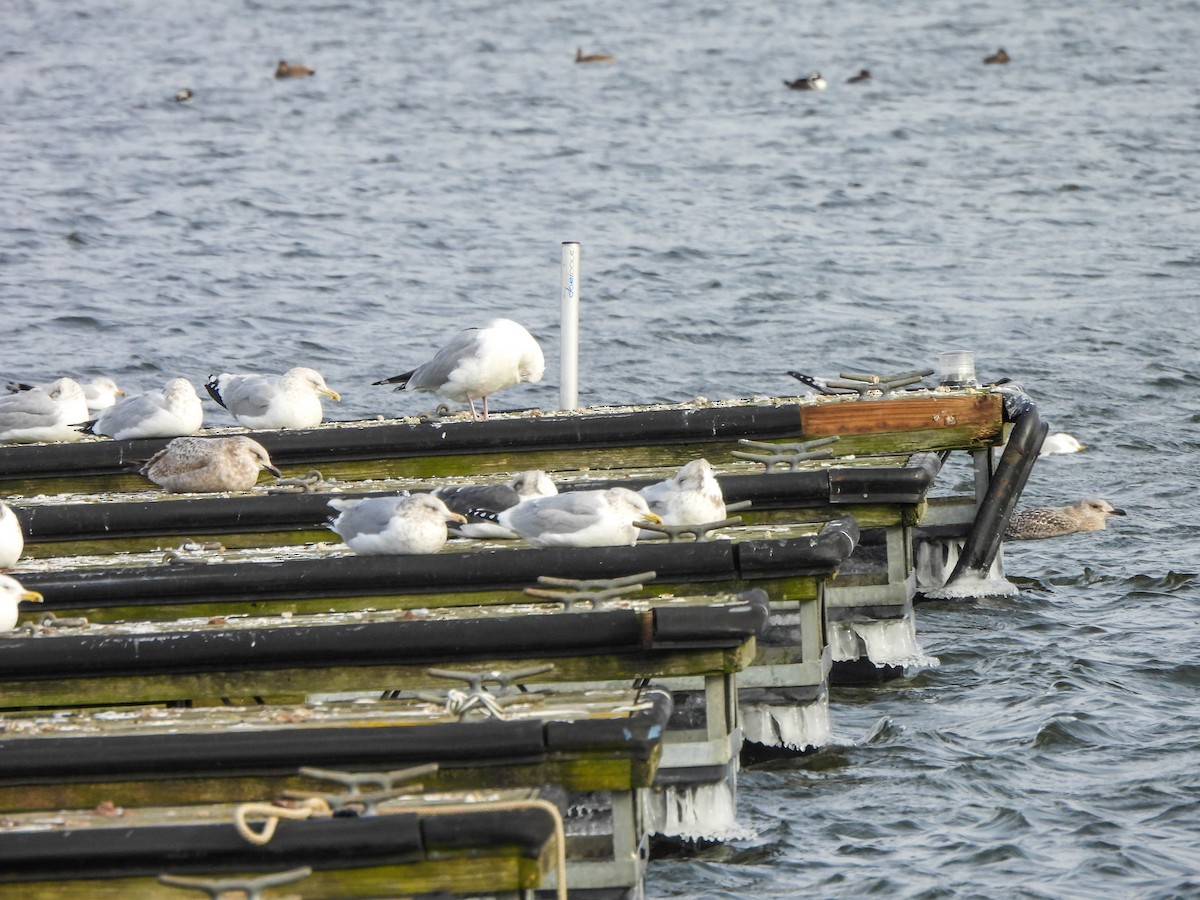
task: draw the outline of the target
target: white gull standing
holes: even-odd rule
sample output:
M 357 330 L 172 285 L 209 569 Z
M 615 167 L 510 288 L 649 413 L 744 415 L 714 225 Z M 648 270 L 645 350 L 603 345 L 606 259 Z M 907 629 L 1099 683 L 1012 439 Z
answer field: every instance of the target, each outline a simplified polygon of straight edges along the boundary
M 515 474 L 506 484 L 476 484 L 439 487 L 432 492 L 452 510 L 464 515 L 468 521 L 452 530 L 465 537 L 484 539 L 490 538 L 511 539 L 518 537 L 516 533 L 472 512 L 480 510 L 497 514 L 529 499 L 558 494 L 558 488 L 543 470 L 530 470 Z
M 332 498 L 328 505 L 340 513 L 329 521 L 329 526 L 357 555 L 402 555 L 435 553 L 441 550 L 448 538 L 447 521 L 466 522 L 464 516 L 449 509 L 439 498 L 427 493 L 405 494 L 392 497 L 350 498 Z
M 507 318 L 496 318 L 483 327 L 468 328 L 460 332 L 427 362 L 408 372 L 378 381 L 373 384 L 397 384 L 395 390 L 429 391 L 456 402 L 470 402 L 473 420 L 478 418 L 474 401 L 481 398 L 484 419 L 488 418 L 488 397 L 497 391 L 524 382 L 535 383 L 541 380 L 545 367 L 544 355 L 537 341 L 523 326 Z
M 535 547 L 592 547 L 634 545 L 638 539 L 638 522 L 662 523 L 660 517 L 651 511 L 642 497 L 629 489 L 617 487 L 603 490 L 577 491 L 527 500 L 500 513 L 494 517 L 500 525 L 515 532 Z
M 6 632 L 14 629 L 18 620 L 18 604 L 23 601 L 32 602 L 42 602 L 43 598 L 40 593 L 26 589 L 14 578 L 4 575 L 0 575 L 0 632 Z
M 249 490 L 256 484 L 260 470 L 264 469 L 279 477 L 281 472 L 272 464 L 267 449 L 244 434 L 226 437 L 179 437 L 171 441 L 143 465 L 139 472 L 168 491 L 203 493 Z
M 84 434 L 77 428 L 91 419 L 83 388 L 75 380 L 64 377 L 46 385 L 0 397 L 0 443 L 67 442 L 80 440 Z
M 92 434 L 109 436 L 116 440 L 188 436 L 196 434 L 203 425 L 203 412 L 201 400 L 190 381 L 184 378 L 173 378 L 161 389 L 127 397 L 100 413 L 89 429 Z
M 24 542 L 23 532 L 18 518 L 6 502 L 0 501 L 0 569 L 13 568 L 23 552 Z
M 212 398 L 227 409 L 241 425 L 253 429 L 310 428 L 320 424 L 323 418 L 321 396 L 340 401 L 340 395 L 328 387 L 320 373 L 308 367 L 294 367 L 281 375 L 229 374 L 211 375 L 205 386 Z

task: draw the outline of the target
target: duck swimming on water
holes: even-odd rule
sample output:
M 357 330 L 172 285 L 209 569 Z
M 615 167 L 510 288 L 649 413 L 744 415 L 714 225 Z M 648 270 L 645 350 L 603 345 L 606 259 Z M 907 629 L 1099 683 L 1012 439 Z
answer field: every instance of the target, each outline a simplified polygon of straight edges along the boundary
M 299 64 L 289 64 L 284 60 L 279 60 L 274 76 L 278 79 L 311 76 L 315 74 L 315 70 L 306 66 Z
M 818 72 L 814 71 L 804 78 L 797 79 L 793 81 L 784 81 L 785 86 L 794 90 L 825 90 L 827 87 L 827 80 Z

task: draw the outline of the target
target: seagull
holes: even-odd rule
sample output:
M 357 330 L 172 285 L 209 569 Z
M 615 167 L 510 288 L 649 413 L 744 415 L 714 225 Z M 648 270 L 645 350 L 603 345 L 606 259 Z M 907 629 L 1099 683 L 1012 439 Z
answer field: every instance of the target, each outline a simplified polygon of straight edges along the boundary
M 183 88 L 174 94 L 173 98 L 176 102 L 183 103 L 191 100 L 194 96 L 193 91 L 189 88 Z
M 264 469 L 279 477 L 281 473 L 272 463 L 266 449 L 259 443 L 243 435 L 225 437 L 178 437 L 171 441 L 142 466 L 140 473 L 168 491 L 203 493 L 250 490 L 257 482 L 259 471 Z
M 1072 435 L 1064 432 L 1057 432 L 1046 437 L 1043 442 L 1038 456 L 1059 455 L 1069 454 L 1085 449 L 1085 445 Z
M 315 70 L 309 67 L 299 64 L 289 64 L 284 60 L 279 60 L 275 73 L 276 79 L 311 76 L 315 74 Z
M 535 339 L 523 326 L 507 318 L 497 318 L 481 328 L 469 328 L 460 332 L 427 362 L 408 372 L 378 381 L 373 384 L 398 384 L 395 390 L 430 391 L 456 402 L 470 402 L 473 421 L 478 419 L 474 403 L 478 397 L 483 403 L 483 418 L 488 419 L 487 397 L 497 391 L 523 382 L 537 383 L 541 380 L 545 367 L 543 352 Z
M 498 514 L 475 512 L 515 532 L 535 547 L 592 547 L 632 545 L 636 543 L 639 531 L 637 523 L 646 521 L 661 525 L 660 517 L 651 511 L 643 498 L 629 489 L 617 487 L 603 490 L 578 491 L 527 500 Z
M 23 532 L 18 518 L 11 508 L 7 503 L 0 501 L 0 569 L 12 568 L 20 557 L 24 547 L 24 541 Z
M 1013 515 L 1005 532 L 1005 538 L 1012 540 L 1023 540 L 1049 538 L 1081 532 L 1105 530 L 1108 515 L 1126 516 L 1126 511 L 1111 506 L 1107 501 L 1097 498 L 1085 498 L 1067 506 L 1055 508 L 1032 508 Z
M 706 459 L 700 458 L 689 462 L 670 478 L 641 489 L 638 493 L 647 503 L 651 511 L 658 515 L 665 525 L 699 525 L 717 522 L 726 518 L 726 511 L 721 488 L 715 476 L 713 468 Z M 646 538 L 650 534 L 644 532 L 641 536 Z
M 308 367 L 294 367 L 281 375 L 231 374 L 210 375 L 205 387 L 212 398 L 229 411 L 240 424 L 251 429 L 309 428 L 320 424 L 323 418 L 322 396 L 335 400 L 341 399 L 339 394 L 328 387 L 320 373 Z
M 14 629 L 18 620 L 18 605 L 21 601 L 34 602 L 42 602 L 43 598 L 41 594 L 35 591 L 27 590 L 14 578 L 4 575 L 0 575 L 0 632 L 6 632 Z
M 78 382 L 83 389 L 89 413 L 89 418 L 94 418 L 96 414 L 105 409 L 115 404 L 117 396 L 124 396 L 126 392 L 122 391 L 111 377 L 99 376 L 84 382 Z M 36 388 L 48 390 L 50 385 L 46 383 L 35 385 L 20 382 L 12 381 L 7 383 L 7 387 L 10 392 L 26 391 Z
M 463 537 L 511 539 L 519 537 L 516 533 L 490 520 L 471 514 L 473 510 L 483 510 L 497 514 L 529 499 L 558 494 L 557 486 L 542 469 L 517 473 L 505 484 L 484 484 L 440 487 L 431 492 L 452 510 L 465 515 L 468 520 L 455 530 Z
M 196 434 L 203 425 L 203 411 L 200 399 L 190 381 L 184 378 L 173 378 L 167 382 L 163 389 L 130 396 L 103 411 L 87 429 L 93 434 L 108 436 L 116 440 L 140 438 L 169 438 Z
M 814 71 L 804 78 L 797 79 L 793 81 L 784 81 L 785 86 L 795 90 L 825 90 L 827 87 L 827 80 L 818 72 Z
M 340 513 L 329 521 L 329 526 L 357 555 L 403 555 L 438 553 L 448 539 L 447 521 L 466 523 L 466 517 L 449 509 L 440 499 L 428 493 L 405 494 L 397 496 L 355 499 L 332 498 L 328 505 Z
M 83 435 L 77 427 L 90 419 L 84 390 L 75 380 L 63 377 L 45 386 L 37 386 L 0 398 L 0 443 L 70 442 L 80 440 Z

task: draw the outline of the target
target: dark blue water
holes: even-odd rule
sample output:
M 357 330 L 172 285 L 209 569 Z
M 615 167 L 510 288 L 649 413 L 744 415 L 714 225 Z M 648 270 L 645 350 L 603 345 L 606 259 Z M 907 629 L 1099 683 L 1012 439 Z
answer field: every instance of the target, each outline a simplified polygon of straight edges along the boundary
M 1008 547 L 1007 570 L 1023 591 L 1011 600 L 925 605 L 918 614 L 922 643 L 943 665 L 880 688 L 837 692 L 832 709 L 839 744 L 796 763 L 744 775 L 741 807 L 758 834 L 706 859 L 653 866 L 649 894 L 694 897 L 1179 897 L 1200 895 L 1200 518 L 1197 514 L 1200 335 L 1200 88 L 1192 71 L 1200 30 L 1198 2 L 838 4 L 638 2 L 179 3 L 6 1 L 0 38 L 0 376 L 112 375 L 129 390 L 159 387 L 170 376 L 313 365 L 345 398 L 331 418 L 410 414 L 433 404 L 368 384 L 417 364 L 456 329 L 503 314 L 527 323 L 547 347 L 548 378 L 497 397 L 494 406 L 556 405 L 560 242 L 583 244 L 581 399 L 587 405 L 794 393 L 787 369 L 901 371 L 931 365 L 942 349 L 974 349 L 980 376 L 1021 381 L 1051 425 L 1086 442 L 1083 454 L 1039 462 L 1025 495 L 1029 503 L 1059 503 L 1098 493 L 1130 513 L 1105 532 Z M 790 92 L 781 84 L 818 68 L 831 83 L 826 92 Z M 314 79 L 276 82 L 278 58 L 316 67 Z M 575 66 L 575 47 L 615 54 L 610 66 Z M 1014 62 L 985 67 L 980 60 L 1003 45 Z M 844 83 L 863 66 L 875 73 L 868 84 Z

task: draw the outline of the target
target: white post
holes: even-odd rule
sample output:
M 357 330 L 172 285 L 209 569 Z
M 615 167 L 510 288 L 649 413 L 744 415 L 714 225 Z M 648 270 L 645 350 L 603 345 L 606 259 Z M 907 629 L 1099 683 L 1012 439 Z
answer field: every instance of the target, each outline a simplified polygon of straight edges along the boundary
M 562 242 L 561 280 L 561 320 L 560 324 L 561 346 L 560 410 L 573 410 L 578 408 L 579 269 L 580 247 L 579 242 Z

